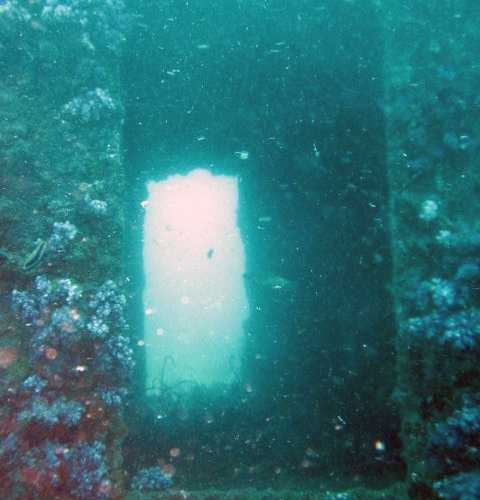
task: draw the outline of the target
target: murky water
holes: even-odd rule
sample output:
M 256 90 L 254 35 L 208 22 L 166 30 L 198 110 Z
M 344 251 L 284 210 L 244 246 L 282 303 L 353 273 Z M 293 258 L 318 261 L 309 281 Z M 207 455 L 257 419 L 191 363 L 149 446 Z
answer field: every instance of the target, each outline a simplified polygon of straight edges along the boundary
M 0 497 L 8 499 L 203 498 L 439 498 L 480 499 L 479 281 L 478 164 L 480 109 L 478 52 L 480 48 L 479 5 L 468 0 L 297 0 L 170 0 L 137 2 L 117 0 L 0 0 Z

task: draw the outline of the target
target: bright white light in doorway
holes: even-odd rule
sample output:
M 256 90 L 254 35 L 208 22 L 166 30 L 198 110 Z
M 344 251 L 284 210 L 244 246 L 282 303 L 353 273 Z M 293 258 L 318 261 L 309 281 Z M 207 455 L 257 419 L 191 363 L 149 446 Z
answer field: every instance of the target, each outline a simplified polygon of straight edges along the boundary
M 148 182 L 148 202 L 142 204 L 145 210 L 144 245 L 144 263 L 146 282 L 144 294 L 146 369 L 146 387 L 158 392 L 177 384 L 185 388 L 194 384 L 214 385 L 231 382 L 240 364 L 243 346 L 242 323 L 249 314 L 243 281 L 245 258 L 240 235 L 236 222 L 238 199 L 237 179 L 233 177 L 215 176 L 206 170 L 198 169 L 185 176 L 175 175 L 162 182 Z

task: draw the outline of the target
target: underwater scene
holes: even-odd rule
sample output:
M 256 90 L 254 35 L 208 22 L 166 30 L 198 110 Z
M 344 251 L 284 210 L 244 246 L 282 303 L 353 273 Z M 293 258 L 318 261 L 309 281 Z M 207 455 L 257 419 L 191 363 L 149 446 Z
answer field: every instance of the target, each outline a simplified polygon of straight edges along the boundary
M 234 500 L 480 499 L 480 3 L 476 0 L 0 0 L 0 500 Z

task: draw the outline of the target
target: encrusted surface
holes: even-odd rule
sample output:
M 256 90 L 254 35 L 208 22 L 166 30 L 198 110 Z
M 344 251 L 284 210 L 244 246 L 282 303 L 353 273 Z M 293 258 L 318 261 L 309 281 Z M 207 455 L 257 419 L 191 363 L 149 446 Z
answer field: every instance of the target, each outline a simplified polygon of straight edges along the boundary
M 480 103 L 478 92 L 480 76 L 475 60 L 480 46 L 480 32 L 478 28 L 479 4 L 461 0 L 432 2 L 426 1 L 390 2 L 384 7 L 386 26 L 386 100 L 384 108 L 387 124 L 391 219 L 394 265 L 394 292 L 398 322 L 397 351 L 398 384 L 393 396 L 402 412 L 402 439 L 413 492 L 424 488 L 427 492 L 434 479 L 478 468 L 477 464 L 460 459 L 463 465 L 454 470 L 436 467 L 440 448 L 431 444 L 439 432 L 448 430 L 435 424 L 452 418 L 462 411 L 465 396 L 473 405 L 479 390 L 478 356 L 480 352 L 478 283 L 480 278 L 478 261 L 480 246 L 478 154 L 479 143 Z M 457 498 L 442 487 L 446 498 Z M 459 442 L 466 437 L 458 434 Z
M 16 499 L 38 495 L 50 498 L 105 498 L 120 494 L 122 483 L 118 475 L 121 440 L 124 434 L 119 406 L 131 357 L 121 312 L 125 302 L 122 289 L 123 177 L 121 147 L 122 106 L 118 77 L 119 54 L 125 27 L 122 1 L 92 1 L 80 0 L 24 2 L 9 0 L 0 3 L 0 100 L 3 118 L 0 122 L 0 290 L 1 412 L 0 441 L 2 494 Z

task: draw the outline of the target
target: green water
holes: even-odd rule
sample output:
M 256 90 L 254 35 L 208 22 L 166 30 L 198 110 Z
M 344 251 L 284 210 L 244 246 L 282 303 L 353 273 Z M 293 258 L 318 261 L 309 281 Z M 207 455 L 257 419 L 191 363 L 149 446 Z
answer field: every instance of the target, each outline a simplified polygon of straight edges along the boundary
M 10 500 L 140 498 L 439 498 L 471 500 L 480 497 L 480 386 L 479 207 L 480 87 L 480 3 L 468 0 L 0 0 L 0 497 Z M 165 180 L 198 172 L 206 179 L 229 179 L 230 195 L 188 190 L 186 205 L 158 194 Z M 229 219 L 217 234 L 202 223 Z
M 194 166 L 208 167 L 213 173 L 238 175 L 240 202 L 238 220 L 245 247 L 250 316 L 244 327 L 248 335 L 239 380 L 230 391 L 217 395 L 202 391 L 178 410 L 184 422 L 171 424 L 160 419 L 157 437 L 145 423 L 132 456 L 140 454 L 145 436 L 164 442 L 167 438 L 196 457 L 186 464 L 190 475 L 205 483 L 249 484 L 306 480 L 331 474 L 335 478 L 366 471 L 373 474 L 392 469 L 401 477 L 397 415 L 388 402 L 394 379 L 392 303 L 386 285 L 390 276 L 384 119 L 380 105 L 383 98 L 383 36 L 380 16 L 371 5 L 342 2 L 277 3 L 220 1 L 207 3 L 170 2 L 144 5 L 145 21 L 130 37 L 125 66 L 128 88 L 126 136 L 130 177 L 140 185 L 143 179 L 163 179 L 170 173 L 185 173 Z M 386 455 L 374 451 L 375 438 L 389 443 Z M 133 229 L 132 240 L 139 239 L 139 227 Z M 329 471 L 328 463 L 335 463 L 338 470 Z M 138 199 L 146 198 L 140 188 Z

